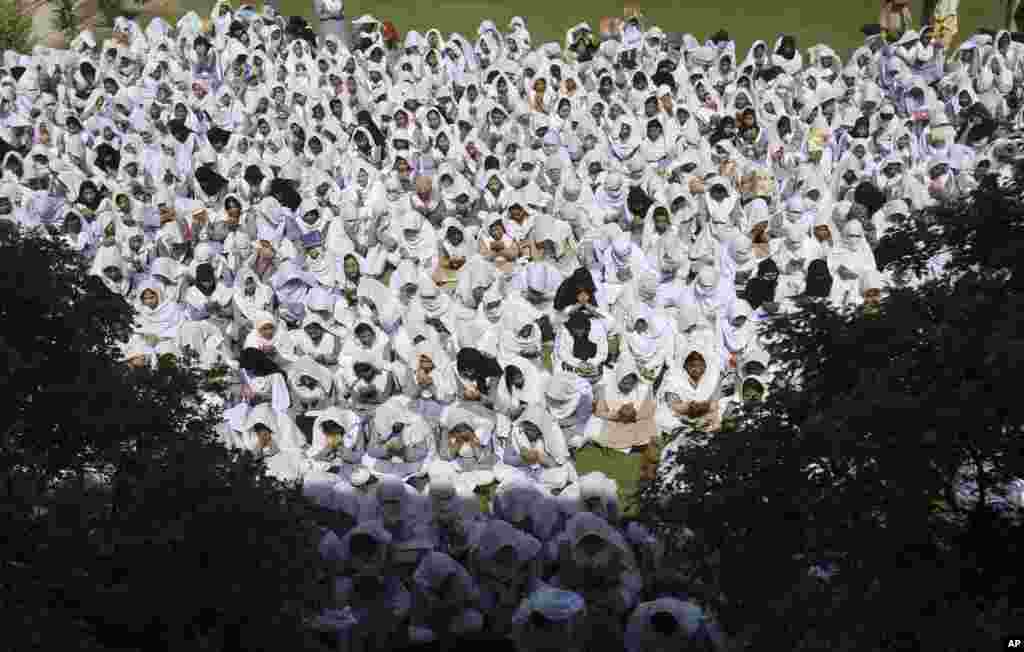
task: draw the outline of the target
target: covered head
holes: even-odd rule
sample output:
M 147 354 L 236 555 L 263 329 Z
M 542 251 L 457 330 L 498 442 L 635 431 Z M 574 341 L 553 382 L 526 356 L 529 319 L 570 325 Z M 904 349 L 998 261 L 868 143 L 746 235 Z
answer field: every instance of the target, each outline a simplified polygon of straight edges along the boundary
M 606 571 L 608 575 L 605 580 L 619 582 L 618 572 L 635 567 L 633 554 L 624 537 L 603 518 L 591 512 L 587 511 L 575 515 L 566 523 L 564 536 L 571 549 L 572 560 L 581 567 L 595 571 Z
M 612 523 L 618 520 L 619 513 L 618 494 L 618 486 L 616 481 L 598 470 L 579 477 L 578 485 L 579 491 L 578 506 L 580 510 L 592 513 Z
M 534 649 L 533 641 L 543 645 L 544 649 L 553 649 L 560 641 L 565 648 L 570 648 L 580 623 L 586 615 L 586 606 L 584 598 L 578 593 L 544 586 L 533 593 L 522 603 L 512 622 L 522 627 L 520 642 L 528 649 Z
M 387 476 L 381 478 L 376 494 L 377 502 L 382 523 L 387 527 L 391 528 L 401 524 L 409 518 L 408 509 L 410 505 L 409 492 L 406 485 L 397 478 Z
M 492 503 L 493 517 L 507 522 L 521 532 L 532 535 L 542 542 L 551 538 L 555 531 L 559 518 L 557 506 L 545 496 L 537 486 L 525 480 L 514 479 L 502 483 L 495 495 Z
M 692 602 L 666 597 L 638 605 L 630 618 L 626 633 L 626 652 L 684 652 L 688 650 L 704 650 L 715 651 L 724 649 L 724 638 L 718 627 L 699 606 Z
M 371 576 L 381 573 L 385 570 L 390 556 L 390 547 L 393 541 L 393 537 L 388 531 L 383 522 L 375 520 L 359 524 L 345 535 L 341 541 L 341 557 L 350 567 L 356 575 Z

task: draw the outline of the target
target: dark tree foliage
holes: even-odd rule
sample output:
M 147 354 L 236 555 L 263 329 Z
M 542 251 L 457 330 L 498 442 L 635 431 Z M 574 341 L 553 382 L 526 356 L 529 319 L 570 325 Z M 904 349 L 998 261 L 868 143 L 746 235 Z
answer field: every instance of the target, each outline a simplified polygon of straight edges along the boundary
M 1006 483 L 1024 476 L 1024 403 L 1018 396 L 1024 363 L 1023 297 L 1024 209 L 1020 184 L 998 187 L 993 176 L 966 202 L 911 217 L 881 243 L 887 270 L 902 280 L 876 310 L 837 311 L 821 303 L 772 321 L 767 331 L 775 376 L 765 401 L 747 407 L 716 435 L 693 433 L 643 496 L 645 516 L 676 544 L 675 564 L 713 601 L 725 625 L 752 650 L 984 650 L 1020 629 L 1024 612 L 1010 590 L 1021 583 L 1022 512 L 1005 498 Z M 924 275 L 928 260 L 943 251 L 951 262 L 938 277 Z
M 5 405 L 0 412 L 0 485 L 3 527 L 0 536 L 0 609 L 4 614 L 4 648 L 15 650 L 262 650 L 303 649 L 303 622 L 319 600 L 316 528 L 300 491 L 267 478 L 263 464 L 250 455 L 227 450 L 214 437 L 218 414 L 205 406 L 202 392 L 215 391 L 205 376 L 188 365 L 165 361 L 157 370 L 131 371 L 120 362 L 118 342 L 131 331 L 132 308 L 87 277 L 83 261 L 56 239 L 33 235 L 5 235 L 0 242 L 0 381 Z

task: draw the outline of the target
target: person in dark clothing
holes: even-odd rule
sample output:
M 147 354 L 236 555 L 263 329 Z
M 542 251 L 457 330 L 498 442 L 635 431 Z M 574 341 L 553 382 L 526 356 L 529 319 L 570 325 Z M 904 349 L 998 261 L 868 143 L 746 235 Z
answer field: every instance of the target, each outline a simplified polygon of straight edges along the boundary
M 833 279 L 827 263 L 824 259 L 818 259 L 811 262 L 807 271 L 805 292 L 800 296 L 806 299 L 818 298 L 819 299 L 828 298 L 832 290 Z
M 975 103 L 962 112 L 957 131 L 956 142 L 971 147 L 979 147 L 992 138 L 998 126 L 991 113 L 985 105 L 979 101 Z
M 885 194 L 869 181 L 863 181 L 855 188 L 853 201 L 865 207 L 868 215 L 873 215 L 885 205 L 886 201 Z
M 772 312 L 774 308 L 777 284 L 778 284 L 779 270 L 777 265 L 770 257 L 761 261 L 758 266 L 757 275 L 748 281 L 744 297 L 754 311 L 765 305 L 767 311 Z
M 583 307 L 588 306 L 596 309 L 597 305 L 596 298 L 596 286 L 590 273 L 587 269 L 580 267 L 561 283 L 556 291 L 554 302 L 554 310 L 560 311 L 573 306 Z

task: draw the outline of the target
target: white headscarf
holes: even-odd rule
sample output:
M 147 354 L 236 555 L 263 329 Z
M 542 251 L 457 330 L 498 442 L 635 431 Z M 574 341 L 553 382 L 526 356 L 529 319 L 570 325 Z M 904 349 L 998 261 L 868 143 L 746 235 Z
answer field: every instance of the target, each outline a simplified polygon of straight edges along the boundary
M 165 297 L 165 288 L 159 283 L 151 280 L 144 283 L 139 287 L 138 294 L 139 299 L 136 306 L 136 332 L 141 334 L 165 339 L 176 338 L 178 334 L 178 329 L 185 318 L 179 304 Z M 142 294 L 148 290 L 155 292 L 157 296 L 158 302 L 156 308 L 150 308 L 142 303 Z
M 273 291 L 270 286 L 262 282 L 254 271 L 245 266 L 236 280 L 233 299 L 234 304 L 246 319 L 252 322 L 257 314 L 272 309 Z M 250 277 L 255 281 L 255 290 L 252 296 L 245 295 L 246 282 Z
M 270 403 L 262 403 L 252 408 L 245 421 L 243 446 L 249 450 L 255 450 L 258 441 L 253 430 L 259 423 L 265 426 L 273 433 L 273 443 L 276 448 L 282 451 L 294 451 L 303 449 L 305 445 L 304 437 L 288 416 L 273 409 Z
M 399 248 L 405 250 L 407 257 L 420 260 L 421 264 L 430 259 L 436 254 L 437 243 L 433 229 L 425 223 L 425 218 L 418 212 L 410 210 L 398 218 L 395 224 L 395 238 L 399 243 Z
M 644 371 L 657 373 L 665 362 L 670 359 L 673 351 L 673 333 L 670 321 L 663 315 L 659 314 L 647 304 L 637 303 L 632 308 L 626 336 L 626 344 L 629 352 L 639 368 Z M 646 329 L 643 333 L 636 330 L 636 324 L 641 320 L 646 323 Z M 652 381 L 653 377 L 646 380 Z
M 738 298 L 726 311 L 726 318 L 722 324 L 723 342 L 727 353 L 738 353 L 747 347 L 754 339 L 756 335 L 756 323 L 752 318 L 752 308 L 748 302 Z M 738 329 L 732 322 L 739 317 L 743 317 L 747 320 Z
M 679 359 L 684 362 L 693 352 L 699 354 L 705 361 L 705 373 L 695 385 L 685 369 L 681 367 L 669 370 L 659 391 L 659 400 L 667 394 L 675 394 L 682 402 L 700 402 L 710 400 L 718 386 L 721 370 L 714 357 L 697 348 L 692 349 Z
M 547 399 L 546 404 L 547 413 L 554 418 L 563 422 L 574 415 L 581 400 L 588 400 L 589 396 L 580 391 L 580 384 L 586 382 L 571 373 L 560 371 L 547 378 L 544 390 L 544 394 Z
M 515 356 L 500 357 L 499 361 L 507 373 L 509 367 L 514 366 L 522 372 L 524 379 L 523 388 L 510 388 L 505 374 L 500 378 L 494 396 L 494 410 L 502 414 L 515 415 L 525 405 L 539 405 L 543 399 L 543 379 L 534 364 L 527 359 Z
M 511 438 L 517 450 L 521 451 L 535 448 L 535 444 L 531 443 L 521 428 L 521 423 L 528 422 L 534 424 L 541 432 L 541 441 L 544 451 L 558 464 L 566 464 L 570 460 L 568 447 L 561 429 L 550 414 L 539 405 L 531 405 L 519 417 L 513 426 Z
M 306 454 L 313 458 L 323 453 L 327 448 L 328 443 L 323 427 L 327 421 L 333 421 L 343 428 L 342 441 L 342 447 L 350 450 L 356 448 L 362 433 L 363 419 L 353 411 L 344 409 L 337 406 L 332 406 L 322 410 L 308 412 L 305 416 L 315 418 L 312 437 L 312 443 Z
M 523 357 L 534 359 L 541 354 L 542 350 L 541 334 L 539 326 L 533 322 L 532 315 L 518 310 L 511 310 L 504 313 L 501 319 L 501 325 L 498 352 L 500 358 Z M 526 325 L 532 325 L 531 334 L 523 338 L 520 334 Z

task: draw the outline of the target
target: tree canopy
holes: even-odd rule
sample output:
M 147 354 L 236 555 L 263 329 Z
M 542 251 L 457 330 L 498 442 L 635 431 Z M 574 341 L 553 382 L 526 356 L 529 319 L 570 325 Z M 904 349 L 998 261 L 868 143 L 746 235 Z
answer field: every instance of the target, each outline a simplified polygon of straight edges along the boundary
M 643 497 L 645 516 L 676 542 L 688 573 L 715 597 L 724 623 L 755 649 L 838 650 L 926 649 L 933 650 L 985 649 L 1024 623 L 1024 611 L 1009 602 L 1010 588 L 1020 580 L 1021 508 L 1006 491 L 1016 478 L 1024 478 L 1024 406 L 1016 397 L 1024 348 L 1021 265 L 1024 260 L 1024 209 L 1020 182 L 1002 186 L 991 176 L 967 201 L 910 217 L 882 241 L 878 255 L 897 282 L 878 308 L 837 311 L 826 303 L 812 303 L 799 312 L 772 320 L 764 332 L 772 358 L 773 381 L 764 401 L 749 404 L 717 434 L 691 433 Z M 938 255 L 949 261 L 940 274 L 926 274 Z
M 120 361 L 119 345 L 133 321 L 132 308 L 89 278 L 82 260 L 56 239 L 41 235 L 5 234 L 0 245 L 0 355 L 6 408 L 0 412 L 0 468 L 5 527 L 0 552 L 4 564 L 2 602 L 7 622 L 19 625 L 4 632 L 11 649 L 246 650 L 302 648 L 304 618 L 318 607 L 320 578 L 316 522 L 299 490 L 267 477 L 262 463 L 247 453 L 225 449 L 214 437 L 219 414 L 203 398 L 216 390 L 203 374 L 187 364 L 165 359 L 158 369 L 131 370 Z
M 20 12 L 15 0 L 0 0 L 0 50 L 10 50 L 25 54 L 30 51 L 33 44 L 32 29 L 32 15 Z

